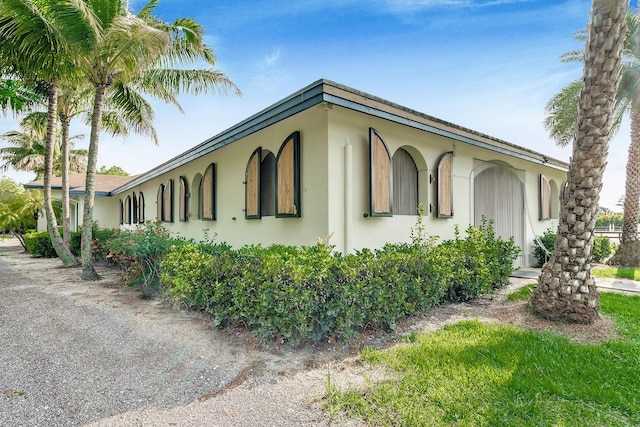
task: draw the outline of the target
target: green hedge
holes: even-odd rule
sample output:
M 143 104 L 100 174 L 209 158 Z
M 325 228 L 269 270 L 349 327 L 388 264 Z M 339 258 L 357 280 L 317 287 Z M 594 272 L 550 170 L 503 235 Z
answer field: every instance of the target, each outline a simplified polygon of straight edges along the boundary
M 475 297 L 507 282 L 518 250 L 512 240 L 506 242 L 494 236 L 491 226 L 485 225 L 478 227 L 469 227 L 466 239 L 457 238 L 440 244 L 391 244 L 374 251 L 366 249 L 350 255 L 333 254 L 331 247 L 321 244 L 303 247 L 275 245 L 269 247 L 249 246 L 236 250 L 225 244 L 188 242 L 171 248 L 161 263 L 161 280 L 169 296 L 191 309 L 205 311 L 212 316 L 216 325 L 222 327 L 228 324 L 247 326 L 261 337 L 279 343 L 295 345 L 331 339 L 347 338 L 366 328 L 394 329 L 397 320 L 405 316 L 425 311 L 444 301 L 462 301 Z
M 534 241 L 533 252 L 534 256 L 537 260 L 536 267 L 542 267 L 544 263 L 548 260 L 547 252 L 543 249 L 542 244 L 546 248 L 549 253 L 553 253 L 555 242 L 558 236 L 551 229 L 547 229 L 544 234 L 540 236 L 539 241 Z M 593 262 L 600 263 L 610 256 L 613 252 L 614 248 L 608 236 L 595 236 L 592 249 L 591 260 Z
M 49 232 L 46 231 L 40 232 L 33 231 L 24 235 L 26 250 L 34 256 L 47 258 L 58 257 L 51 242 Z M 94 246 L 94 256 L 98 259 L 104 259 L 106 254 L 104 248 L 104 242 L 117 231 L 115 229 L 95 229 L 93 232 Z M 81 238 L 81 232 L 71 232 L 71 239 L 72 253 L 77 256 L 80 256 Z M 60 232 L 62 236 L 61 228 Z

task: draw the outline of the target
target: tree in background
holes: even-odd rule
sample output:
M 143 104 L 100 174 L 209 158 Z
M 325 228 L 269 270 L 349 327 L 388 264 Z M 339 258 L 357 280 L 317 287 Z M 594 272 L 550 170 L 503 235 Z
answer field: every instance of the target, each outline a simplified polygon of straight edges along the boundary
M 115 165 L 108 168 L 104 165 L 103 165 L 95 172 L 98 174 L 108 175 L 123 176 L 129 176 L 129 174 L 120 167 Z
M 47 114 L 42 112 L 33 112 L 24 117 L 20 123 L 20 130 L 12 130 L 0 135 L 0 138 L 11 146 L 0 148 L 0 160 L 5 163 L 0 165 L 0 170 L 6 171 L 10 166 L 19 171 L 33 171 L 36 175 L 34 180 L 42 180 L 44 175 Z M 66 138 L 70 147 L 67 154 L 70 172 L 83 173 L 86 167 L 87 149 L 73 149 L 75 142 L 84 139 L 84 134 Z M 64 161 L 62 132 L 57 132 L 58 137 L 54 143 L 53 152 L 53 176 L 63 176 L 63 165 Z
M 606 161 L 614 114 L 614 106 L 622 65 L 622 48 L 626 32 L 626 17 L 628 10 L 628 0 L 593 0 L 584 59 L 584 67 L 573 152 L 569 168 L 567 186 L 563 197 L 557 235 L 552 256 L 544 265 L 536 287 L 532 291 L 530 300 L 535 311 L 541 315 L 550 319 L 582 323 L 592 323 L 598 318 L 599 298 L 595 283 L 591 276 L 591 259 L 599 198 Z
M 27 230 L 36 228 L 38 210 L 42 208 L 43 204 L 43 196 L 41 191 L 37 190 L 25 190 L 21 185 L 6 177 L 0 178 L 0 231 L 5 232 L 9 232 L 17 238 L 26 251 L 23 235 Z
M 631 122 L 631 138 L 626 169 L 624 215 L 624 220 L 620 242 L 620 247 L 610 262 L 627 265 L 640 265 L 640 242 L 638 238 L 638 223 L 640 219 L 640 52 L 637 46 L 640 27 L 640 16 L 636 13 L 629 12 L 626 17 L 627 27 L 622 53 L 623 59 L 621 78 L 615 99 L 612 132 L 616 134 L 625 115 L 629 114 Z M 558 144 L 564 146 L 569 144 L 575 136 L 581 85 L 581 80 L 575 80 L 565 87 L 548 102 L 546 109 L 545 127 Z M 575 50 L 564 54 L 561 58 L 563 62 L 582 62 L 584 58 L 584 50 Z M 586 30 L 576 32 L 575 39 L 584 42 L 587 38 Z

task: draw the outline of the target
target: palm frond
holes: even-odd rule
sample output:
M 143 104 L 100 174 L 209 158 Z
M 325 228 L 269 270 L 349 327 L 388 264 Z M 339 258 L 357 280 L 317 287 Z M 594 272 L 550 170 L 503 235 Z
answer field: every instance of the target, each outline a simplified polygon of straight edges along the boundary
M 545 107 L 545 112 L 544 127 L 549 133 L 550 137 L 554 139 L 558 145 L 565 146 L 571 143 L 575 136 L 579 101 L 582 84 L 582 80 L 574 80 L 551 99 Z

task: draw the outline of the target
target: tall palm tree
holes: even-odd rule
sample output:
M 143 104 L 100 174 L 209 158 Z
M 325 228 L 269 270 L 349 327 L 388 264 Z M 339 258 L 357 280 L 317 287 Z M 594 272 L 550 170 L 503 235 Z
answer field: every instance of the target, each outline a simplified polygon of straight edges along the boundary
M 76 56 L 76 63 L 95 87 L 85 191 L 82 240 L 82 277 L 87 280 L 98 279 L 91 257 L 91 227 L 93 220 L 93 212 L 96 164 L 104 104 L 111 88 L 115 100 L 120 96 L 142 100 L 132 95 L 134 90 L 178 105 L 177 96 L 180 92 L 195 93 L 224 90 L 237 90 L 225 75 L 214 70 L 185 69 L 185 65 L 204 61 L 211 65 L 215 65 L 215 57 L 211 49 L 203 44 L 203 29 L 192 20 L 182 19 L 170 24 L 157 19 L 152 13 L 158 1 L 152 0 L 135 15 L 131 14 L 122 0 L 86 0 L 86 19 L 93 24 L 97 35 L 90 50 Z
M 548 318 L 581 323 L 592 323 L 599 315 L 599 297 L 594 280 L 590 276 L 590 262 L 598 204 L 614 115 L 614 100 L 618 88 L 622 63 L 622 46 L 624 41 L 629 0 L 593 0 L 588 39 L 585 52 L 584 67 L 578 112 L 577 125 L 567 184 L 563 198 L 557 238 L 551 258 L 543 267 L 538 282 L 531 295 L 531 302 L 535 311 Z
M 617 132 L 624 117 L 628 114 L 631 122 L 631 137 L 626 168 L 624 219 L 620 247 L 612 259 L 611 263 L 637 266 L 640 265 L 640 242 L 638 238 L 638 223 L 640 219 L 640 52 L 637 48 L 640 26 L 640 16 L 636 13 L 628 12 L 627 17 L 627 29 L 622 51 L 623 59 L 620 84 L 615 98 L 612 134 Z M 565 146 L 571 142 L 575 134 L 581 85 L 581 80 L 575 80 L 564 88 L 549 101 L 545 109 L 547 115 L 544 123 L 551 136 L 560 145 Z M 561 58 L 563 62 L 583 62 L 584 52 L 580 49 L 563 54 Z M 586 42 L 586 31 L 582 30 L 575 33 L 575 40 Z
M 56 136 L 58 89 L 60 83 L 70 78 L 74 72 L 73 54 L 79 49 L 84 48 L 92 43 L 95 33 L 87 23 L 80 2 L 71 0 L 1 0 L 0 5 L 0 74 L 12 76 L 28 84 L 41 84 L 47 89 L 47 126 L 44 169 L 44 189 L 45 211 L 52 244 L 64 266 L 77 265 L 77 259 L 65 245 L 58 231 L 57 223 L 53 210 L 51 194 L 51 182 L 53 166 L 54 143 Z
M 5 163 L 0 164 L 0 170 L 7 170 L 10 166 L 19 171 L 32 171 L 36 173 L 35 180 L 41 180 L 44 176 L 47 113 L 39 112 L 33 112 L 24 117 L 20 123 L 20 130 L 12 130 L 0 135 L 0 139 L 6 141 L 11 146 L 0 148 L 0 160 Z M 77 135 L 72 137 L 67 137 L 69 149 L 66 157 L 69 170 L 75 173 L 81 173 L 85 171 L 88 150 L 73 148 L 75 141 L 83 139 L 85 135 Z M 58 137 L 54 143 L 53 156 L 53 176 L 62 177 L 65 160 L 63 151 L 64 139 L 61 125 L 57 133 Z

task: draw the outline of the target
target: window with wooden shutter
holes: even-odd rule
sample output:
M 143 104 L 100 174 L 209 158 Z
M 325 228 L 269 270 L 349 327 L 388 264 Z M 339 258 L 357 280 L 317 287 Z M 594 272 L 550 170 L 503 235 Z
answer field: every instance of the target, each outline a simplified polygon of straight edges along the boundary
M 301 217 L 300 200 L 300 133 L 297 131 L 288 136 L 281 146 L 277 156 L 276 179 L 277 184 L 276 191 L 276 217 Z
M 158 189 L 157 196 L 157 221 L 164 221 L 164 207 L 163 209 L 164 201 L 164 185 L 160 184 Z
M 119 224 L 124 224 L 124 204 L 122 199 L 119 200 L 120 204 L 120 211 L 119 220 Z
M 262 149 L 259 146 L 252 154 L 248 162 L 245 174 L 245 218 L 250 219 L 257 219 L 261 218 L 260 205 L 260 188 L 261 166 Z
M 174 222 L 173 198 L 173 194 L 174 184 L 173 179 L 169 179 L 165 185 L 163 199 L 164 217 L 164 221 L 169 222 Z
M 179 221 L 183 222 L 188 221 L 189 215 L 188 209 L 189 203 L 189 198 L 188 185 L 185 177 L 180 175 L 179 182 Z
M 125 200 L 124 207 L 124 223 L 127 224 L 131 224 L 131 217 L 132 219 L 131 212 L 131 196 L 127 196 Z
M 138 200 L 134 191 L 132 194 L 131 202 L 132 200 L 132 224 L 136 224 L 139 222 L 138 217 Z
M 144 196 L 142 192 L 140 192 L 138 196 L 138 222 L 140 223 L 144 223 L 145 219 L 145 207 Z
M 376 130 L 370 128 L 370 203 L 370 216 L 392 216 L 392 165 L 390 153 L 385 143 Z
M 211 163 L 206 169 L 201 181 L 201 186 L 202 208 L 201 219 L 206 220 L 216 220 L 215 197 L 215 175 L 216 171 L 214 163 Z
M 546 177 L 542 173 L 539 176 L 539 220 L 547 220 L 551 218 L 551 190 L 550 185 Z
M 393 181 L 393 197 L 392 210 L 394 215 L 417 215 L 418 197 L 418 171 L 415 162 L 410 154 L 405 149 L 398 149 L 394 154 L 392 159 Z
M 437 197 L 437 218 L 452 218 L 454 213 L 453 208 L 453 164 L 454 152 L 448 152 L 443 155 L 440 160 L 438 166 L 437 186 L 438 190 Z
M 273 153 L 263 149 L 263 158 L 261 163 L 260 178 L 260 211 L 261 217 L 270 216 L 275 216 L 276 212 L 276 158 Z

